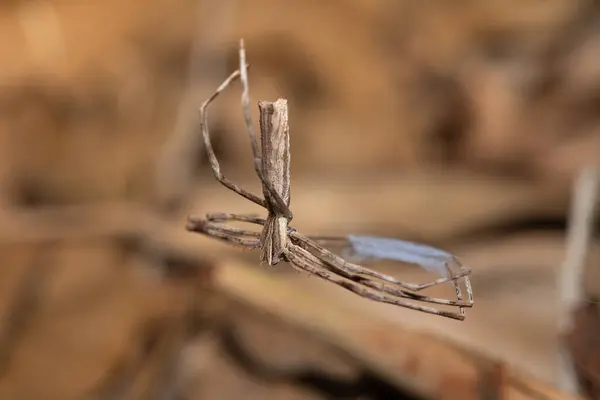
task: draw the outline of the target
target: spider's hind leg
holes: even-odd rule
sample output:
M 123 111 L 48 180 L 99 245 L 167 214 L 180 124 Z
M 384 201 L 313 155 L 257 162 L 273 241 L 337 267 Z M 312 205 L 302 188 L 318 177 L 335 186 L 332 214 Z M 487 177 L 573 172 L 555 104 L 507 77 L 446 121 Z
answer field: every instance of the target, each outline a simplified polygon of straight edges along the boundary
M 298 245 L 291 244 L 289 249 L 286 250 L 286 257 L 295 269 L 308 272 L 350 291 L 362 297 L 378 302 L 385 303 L 427 313 L 454 319 L 459 320 L 465 320 L 465 315 L 461 312 L 457 313 L 419 304 L 413 303 L 411 301 L 418 300 L 399 292 L 393 294 L 388 292 L 382 287 L 372 286 L 368 284 L 371 281 L 356 280 L 357 276 L 347 272 L 330 264 L 328 260 L 322 259 Z M 427 299 L 433 303 L 449 305 L 448 302 L 441 299 Z M 418 299 L 424 301 L 424 299 Z

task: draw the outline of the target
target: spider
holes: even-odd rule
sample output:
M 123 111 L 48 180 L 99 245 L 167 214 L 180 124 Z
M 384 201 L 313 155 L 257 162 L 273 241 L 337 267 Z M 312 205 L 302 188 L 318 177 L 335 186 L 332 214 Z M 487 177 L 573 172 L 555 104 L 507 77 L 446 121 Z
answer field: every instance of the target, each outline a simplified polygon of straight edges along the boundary
M 456 257 L 439 249 L 420 244 L 394 239 L 352 235 L 338 238 L 312 238 L 305 236 L 289 225 L 293 217 L 290 207 L 290 160 L 287 100 L 279 99 L 274 102 L 259 101 L 261 140 L 261 153 L 259 151 L 250 111 L 249 90 L 244 42 L 242 38 L 239 50 L 240 65 L 200 107 L 200 126 L 204 144 L 215 179 L 229 189 L 266 209 L 268 213 L 266 218 L 249 215 L 222 213 L 208 213 L 205 219 L 189 216 L 186 225 L 186 230 L 198 233 L 249 249 L 260 249 L 260 261 L 271 266 L 277 265 L 281 261 L 288 262 L 293 268 L 319 277 L 342 287 L 360 296 L 376 301 L 436 315 L 461 320 L 465 320 L 465 308 L 474 306 L 469 276 L 472 271 L 463 267 Z M 210 141 L 207 113 L 208 106 L 236 79 L 241 79 L 243 90 L 241 103 L 254 157 L 254 168 L 261 182 L 264 198 L 245 190 L 229 180 L 222 173 Z M 394 260 L 417 264 L 425 268 L 440 271 L 443 277 L 422 284 L 408 283 L 349 261 L 327 249 L 324 244 L 336 241 L 362 257 Z M 456 293 L 456 300 L 429 297 L 417 292 L 447 282 L 453 282 Z M 233 221 L 243 222 L 262 226 L 261 232 L 239 229 L 226 224 Z M 458 308 L 457 313 L 418 303 L 448 306 Z M 460 285 L 463 280 L 468 298 L 464 301 Z

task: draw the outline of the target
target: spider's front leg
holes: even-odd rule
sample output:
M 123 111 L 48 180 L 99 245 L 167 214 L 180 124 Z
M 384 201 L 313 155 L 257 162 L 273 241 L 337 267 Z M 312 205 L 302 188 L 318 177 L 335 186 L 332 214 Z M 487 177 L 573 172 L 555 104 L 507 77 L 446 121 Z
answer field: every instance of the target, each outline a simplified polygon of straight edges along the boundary
M 211 143 L 208 127 L 208 107 L 218 96 L 224 90 L 235 80 L 239 78 L 241 74 L 240 70 L 237 70 L 228 77 L 217 89 L 202 105 L 199 110 L 200 116 L 200 128 L 204 144 L 213 174 L 220 183 L 229 189 L 255 203 L 267 209 L 267 202 L 262 198 L 242 188 L 225 177 L 220 170 L 220 166 Z M 255 146 L 253 141 L 253 151 Z M 246 66 L 244 63 L 244 71 Z
M 265 219 L 253 214 L 243 214 L 221 213 L 217 213 L 215 212 L 206 214 L 206 220 L 213 222 L 220 222 L 225 223 L 231 221 L 242 222 L 246 222 L 264 226 L 266 222 Z
M 231 244 L 253 249 L 260 247 L 259 233 L 245 230 L 233 227 L 225 226 L 221 224 L 213 222 L 207 219 L 200 219 L 192 217 L 189 217 L 186 226 L 186 230 L 198 233 L 227 242 Z

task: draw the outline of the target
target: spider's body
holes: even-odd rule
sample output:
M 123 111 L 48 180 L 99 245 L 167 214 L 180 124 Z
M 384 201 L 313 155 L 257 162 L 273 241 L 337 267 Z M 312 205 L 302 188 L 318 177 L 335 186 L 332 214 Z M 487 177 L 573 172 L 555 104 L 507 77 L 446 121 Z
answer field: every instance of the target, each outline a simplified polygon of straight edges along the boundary
M 276 265 L 281 259 L 285 260 L 285 251 L 288 245 L 288 226 L 291 219 L 291 214 L 289 210 L 290 200 L 290 152 L 289 129 L 287 115 L 287 100 L 279 99 L 275 103 L 262 101 L 258 104 L 260 112 L 260 130 L 266 134 L 261 135 L 261 145 L 262 149 L 261 168 L 263 178 L 267 181 L 272 182 L 273 193 L 269 187 L 263 183 L 263 192 L 265 200 L 268 206 L 269 214 L 261 234 L 261 261 L 270 265 Z M 281 209 L 277 196 L 284 203 L 286 209 Z

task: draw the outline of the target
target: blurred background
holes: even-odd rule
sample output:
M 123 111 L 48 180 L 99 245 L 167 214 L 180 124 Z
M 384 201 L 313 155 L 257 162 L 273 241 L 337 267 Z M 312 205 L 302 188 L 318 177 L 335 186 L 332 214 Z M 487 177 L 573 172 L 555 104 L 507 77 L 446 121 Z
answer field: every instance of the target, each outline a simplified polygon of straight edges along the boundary
M 600 289 L 600 244 L 596 237 L 578 248 L 572 274 L 567 244 L 574 184 L 583 169 L 600 164 L 600 6 L 594 0 L 475 0 L 233 1 L 148 0 L 136 1 L 13 0 L 0 2 L 0 288 L 0 399 L 257 399 L 399 398 L 397 382 L 369 368 L 360 354 L 344 347 L 291 310 L 317 300 L 326 327 L 368 324 L 368 318 L 431 334 L 433 339 L 453 343 L 547 385 L 600 399 L 600 315 L 596 307 Z M 370 302 L 325 282 L 297 274 L 283 262 L 274 268 L 259 265 L 257 252 L 248 252 L 184 231 L 185 217 L 210 212 L 264 212 L 215 182 L 200 139 L 197 108 L 238 65 L 238 42 L 245 38 L 252 105 L 257 121 L 256 101 L 288 98 L 292 159 L 292 207 L 296 229 L 314 235 L 371 234 L 425 242 L 453 252 L 472 270 L 476 304 L 463 323 Z M 210 108 L 209 127 L 224 175 L 244 187 L 260 193 L 240 105 L 241 86 L 236 82 Z M 432 368 L 451 379 L 464 375 L 449 365 L 431 365 L 422 360 L 416 380 L 451 391 L 453 384 L 430 381 Z M 419 269 L 399 265 L 381 267 L 409 280 L 424 280 Z M 296 305 L 277 300 L 277 284 L 299 293 Z M 433 398 L 500 398 L 458 391 Z M 598 207 L 586 215 L 578 232 L 597 224 Z M 345 314 L 326 313 L 334 302 L 352 311 Z M 240 341 L 262 360 L 249 362 Z M 434 350 L 425 350 L 426 356 L 438 360 Z M 268 363 L 278 372 L 263 372 Z

